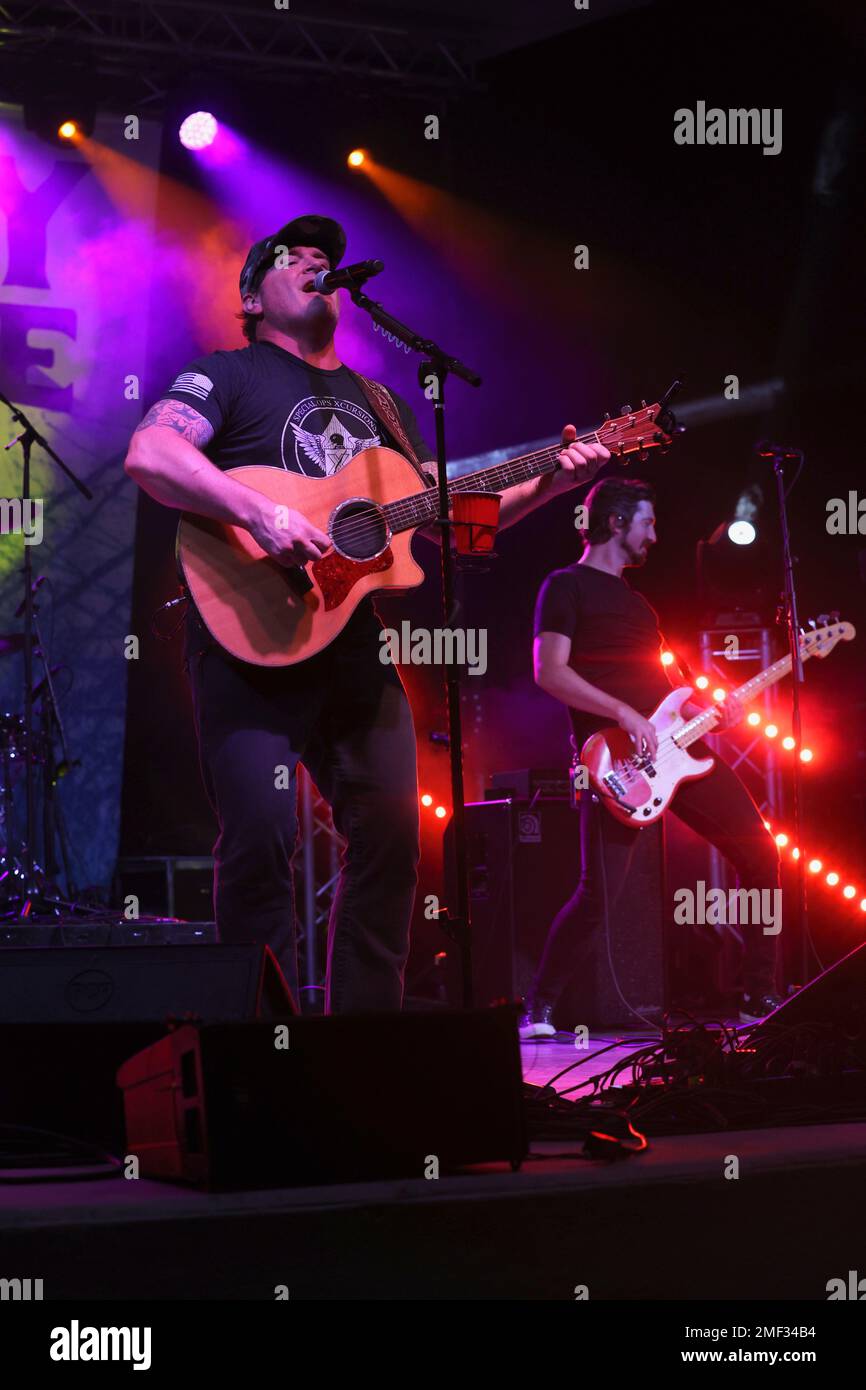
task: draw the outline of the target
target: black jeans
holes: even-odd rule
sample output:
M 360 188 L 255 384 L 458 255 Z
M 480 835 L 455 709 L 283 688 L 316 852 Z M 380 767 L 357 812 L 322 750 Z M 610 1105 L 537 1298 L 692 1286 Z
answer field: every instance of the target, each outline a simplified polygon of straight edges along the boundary
M 618 821 L 586 791 L 580 801 L 581 877 L 575 892 L 554 919 L 530 994 L 532 1003 L 555 1004 L 571 978 L 577 963 L 577 955 L 604 923 L 604 890 L 606 884 L 608 917 L 612 914 L 626 881 L 639 831 Z M 762 814 L 742 781 L 730 767 L 717 756 L 715 768 L 706 777 L 681 784 L 669 811 L 719 850 L 736 871 L 740 887 L 774 890 L 779 887 L 779 861 L 777 847 L 764 827 Z M 760 996 L 776 989 L 777 935 L 765 935 L 761 923 L 741 923 L 744 944 L 743 971 L 745 993 Z M 699 741 L 691 751 L 698 758 L 710 755 L 711 750 Z
M 260 668 L 231 658 L 208 638 L 194 613 L 188 619 L 186 664 L 191 685 L 201 773 L 220 828 L 215 845 L 215 918 L 222 942 L 256 941 L 270 946 L 297 1001 L 298 971 L 292 861 L 297 836 L 296 769 L 301 761 L 332 808 L 335 827 L 346 842 L 328 933 L 326 1007 L 330 1013 L 400 1008 L 419 858 L 419 819 L 415 737 L 410 707 L 396 669 L 379 661 L 378 625 L 370 613 L 351 623 L 326 652 L 294 667 Z

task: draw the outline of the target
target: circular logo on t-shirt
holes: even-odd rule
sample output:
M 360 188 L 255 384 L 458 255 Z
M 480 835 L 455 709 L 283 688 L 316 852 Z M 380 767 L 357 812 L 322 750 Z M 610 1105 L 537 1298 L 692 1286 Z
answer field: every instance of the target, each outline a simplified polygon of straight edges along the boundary
M 362 450 L 381 444 L 376 422 L 370 413 L 353 402 L 332 397 L 307 397 L 298 402 L 287 419 L 281 437 L 281 457 L 284 468 L 313 477 L 328 477 L 337 472 Z

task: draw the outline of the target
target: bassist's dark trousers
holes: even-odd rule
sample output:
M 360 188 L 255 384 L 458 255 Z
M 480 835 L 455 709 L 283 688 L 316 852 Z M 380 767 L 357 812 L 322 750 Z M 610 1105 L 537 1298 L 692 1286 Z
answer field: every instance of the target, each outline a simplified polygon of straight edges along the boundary
M 575 971 L 580 970 L 584 952 L 603 929 L 606 886 L 608 918 L 612 915 L 627 878 L 637 840 L 641 832 L 617 820 L 586 791 L 580 799 L 581 877 L 575 892 L 554 919 L 530 995 L 535 1004 L 555 1004 Z M 741 889 L 776 890 L 779 886 L 779 854 L 763 823 L 762 814 L 742 781 L 719 757 L 709 776 L 681 784 L 667 814 L 674 815 L 714 846 L 734 866 Z M 743 971 L 745 993 L 759 998 L 775 990 L 778 935 L 765 934 L 762 922 L 739 925 L 744 944 Z M 714 756 L 706 745 L 697 742 L 690 751 L 697 757 Z
M 332 808 L 334 824 L 347 843 L 329 925 L 326 993 L 329 1012 L 400 1008 L 419 858 L 419 820 L 415 737 L 409 704 L 395 667 L 380 662 L 379 623 L 363 604 L 338 639 L 323 653 L 294 667 L 262 668 L 234 660 L 211 640 L 193 611 L 188 617 L 186 657 L 203 780 L 220 827 L 215 846 L 215 914 L 221 942 L 255 941 L 271 946 L 297 1002 L 299 996 L 294 897 L 291 864 L 297 838 L 296 769 L 301 761 Z

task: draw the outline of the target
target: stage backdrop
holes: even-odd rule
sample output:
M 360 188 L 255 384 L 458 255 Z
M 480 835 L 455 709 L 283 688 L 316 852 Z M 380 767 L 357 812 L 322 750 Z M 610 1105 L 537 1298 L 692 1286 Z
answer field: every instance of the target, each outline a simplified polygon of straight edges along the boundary
M 125 478 L 122 463 L 130 433 L 140 417 L 152 244 L 152 176 L 141 179 L 144 194 L 133 219 L 116 207 L 92 161 L 92 150 L 152 169 L 158 160 L 159 127 L 142 121 L 135 139 L 127 139 L 122 118 L 97 119 L 88 158 L 78 148 L 48 144 L 26 130 L 19 109 L 0 105 L 0 392 L 26 411 L 57 452 L 94 494 L 88 502 L 37 446 L 33 451 L 32 494 L 43 502 L 41 542 L 31 545 L 34 575 L 47 577 L 39 592 L 39 618 L 52 665 L 62 665 L 56 683 L 71 756 L 80 763 L 60 784 L 61 802 L 69 833 L 72 875 L 78 886 L 109 883 L 117 849 L 135 515 L 137 489 Z M 0 535 L 0 633 L 22 630 L 16 611 L 22 596 L 22 535 Z M 7 408 L 0 406 L 0 497 L 21 496 L 21 447 L 2 448 L 16 431 Z M 21 656 L 0 656 L 0 699 L 3 711 L 21 711 L 23 704 Z M 18 823 L 23 826 L 23 790 L 16 794 Z M 33 673 L 38 683 L 44 671 L 37 657 Z

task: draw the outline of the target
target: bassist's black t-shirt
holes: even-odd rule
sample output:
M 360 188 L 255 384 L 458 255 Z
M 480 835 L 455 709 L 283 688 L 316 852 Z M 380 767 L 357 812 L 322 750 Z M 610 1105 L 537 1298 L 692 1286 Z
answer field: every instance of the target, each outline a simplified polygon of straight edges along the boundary
M 316 478 L 330 477 L 366 448 L 382 445 L 402 451 L 399 444 L 373 414 L 359 382 L 344 364 L 334 370 L 314 367 L 278 345 L 264 340 L 236 350 L 221 350 L 196 358 L 181 371 L 161 397 L 184 403 L 208 420 L 216 433 L 202 452 L 221 470 L 246 465 L 274 466 Z M 407 435 L 420 461 L 427 462 L 434 457 L 422 436 L 410 405 L 394 391 L 390 391 Z M 353 638 L 366 631 L 377 642 L 380 625 L 369 596 L 361 601 L 348 624 Z M 210 642 L 191 603 L 186 655 Z
M 551 573 L 542 585 L 536 604 L 534 629 L 536 637 L 543 632 L 561 633 L 571 639 L 570 665 L 577 674 L 612 697 L 628 704 L 646 717 L 671 690 L 660 661 L 662 641 L 656 613 L 644 597 L 630 587 L 623 578 L 577 563 Z M 608 717 L 569 708 L 578 748 L 591 734 L 615 721 Z

